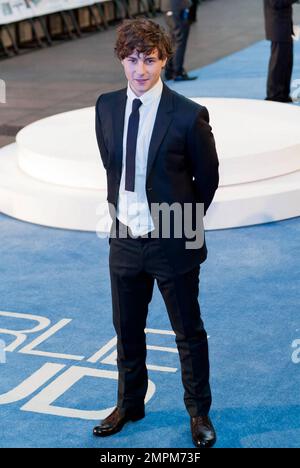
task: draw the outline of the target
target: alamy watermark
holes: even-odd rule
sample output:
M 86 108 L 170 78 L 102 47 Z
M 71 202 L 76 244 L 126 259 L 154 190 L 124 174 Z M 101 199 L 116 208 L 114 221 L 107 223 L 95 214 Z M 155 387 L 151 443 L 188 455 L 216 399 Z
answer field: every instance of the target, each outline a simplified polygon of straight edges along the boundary
M 0 79 L 0 103 L 4 103 L 5 105 L 6 101 L 6 85 L 4 80 Z
M 183 203 L 175 202 L 171 204 L 165 203 L 151 203 L 149 209 L 148 204 L 138 203 L 131 203 L 128 207 L 127 216 L 130 221 L 129 226 L 147 226 L 151 227 L 150 231 L 146 236 L 150 238 L 177 239 L 181 238 L 185 240 L 185 248 L 188 250 L 202 248 L 204 241 L 204 226 L 203 222 L 204 212 L 204 207 L 203 203 Z M 111 238 L 125 238 L 129 237 L 133 238 L 140 237 L 129 229 L 124 230 L 116 227 L 117 212 L 114 205 L 107 202 L 98 204 L 97 211 L 98 221 L 96 230 L 97 236 L 101 238 L 109 236 Z
M 292 362 L 295 364 L 299 364 L 300 362 L 300 339 L 296 339 L 294 340 L 293 341 L 291 346 L 295 349 L 294 350 L 292 354 Z
M 6 363 L 6 343 L 2 340 L 0 338 L 0 364 L 2 364 Z
M 293 100 L 293 102 L 299 102 L 300 104 L 300 79 L 296 79 L 292 81 L 291 85 L 291 89 L 293 89 L 292 94 L 291 92 L 291 97 Z

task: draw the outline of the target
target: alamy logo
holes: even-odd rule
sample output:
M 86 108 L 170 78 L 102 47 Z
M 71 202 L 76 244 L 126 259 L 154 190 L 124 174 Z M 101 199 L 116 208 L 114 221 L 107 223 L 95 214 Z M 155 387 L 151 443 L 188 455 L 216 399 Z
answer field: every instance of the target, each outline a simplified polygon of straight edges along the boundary
M 295 339 L 292 343 L 291 347 L 295 349 L 294 350 L 292 354 L 292 362 L 295 364 L 299 364 L 300 362 L 300 339 Z
M 293 80 L 292 84 L 291 82 L 291 88 L 293 89 L 293 93 L 292 91 L 291 96 L 294 102 L 300 102 L 300 79 L 295 79 L 297 80 Z
M 167 239 L 171 238 L 180 239 L 185 239 L 185 248 L 188 250 L 202 248 L 204 241 L 204 226 L 203 222 L 204 212 L 204 203 L 181 203 L 175 202 L 171 204 L 167 203 L 151 203 L 149 207 L 147 203 L 136 202 L 131 204 L 128 208 L 128 216 L 130 217 L 132 224 L 138 226 L 147 224 L 152 225 L 152 229 L 150 229 L 149 236 L 154 239 L 161 238 Z M 117 230 L 115 221 L 117 217 L 116 208 L 112 203 L 105 203 L 98 204 L 97 211 L 98 221 L 96 229 L 97 234 L 99 238 L 107 237 L 109 232 L 110 239 L 118 237 L 123 238 L 131 237 L 131 232 L 127 229 L 123 231 L 120 227 Z M 141 213 L 148 212 L 149 209 L 149 216 L 145 221 L 143 214 L 141 219 Z
M 0 364 L 6 363 L 6 353 L 5 349 L 6 347 L 6 343 L 2 340 L 0 338 Z
M 4 80 L 0 79 L 0 103 L 6 103 L 6 85 Z

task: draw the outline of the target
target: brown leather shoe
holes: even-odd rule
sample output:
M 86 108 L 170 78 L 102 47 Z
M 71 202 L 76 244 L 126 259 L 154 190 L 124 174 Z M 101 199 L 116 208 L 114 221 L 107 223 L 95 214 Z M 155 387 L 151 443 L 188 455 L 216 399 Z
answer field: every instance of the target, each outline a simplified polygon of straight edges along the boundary
M 129 421 L 137 421 L 145 417 L 145 413 L 144 408 L 139 409 L 135 409 L 128 411 L 124 414 L 121 414 L 119 408 L 116 407 L 110 415 L 102 421 L 101 421 L 100 425 L 94 427 L 93 432 L 95 436 L 103 437 L 112 435 L 122 430 L 125 423 Z
M 192 438 L 195 446 L 199 448 L 210 448 L 215 444 L 216 440 L 216 434 L 213 426 L 209 416 L 199 416 L 195 417 L 191 417 L 191 426 Z

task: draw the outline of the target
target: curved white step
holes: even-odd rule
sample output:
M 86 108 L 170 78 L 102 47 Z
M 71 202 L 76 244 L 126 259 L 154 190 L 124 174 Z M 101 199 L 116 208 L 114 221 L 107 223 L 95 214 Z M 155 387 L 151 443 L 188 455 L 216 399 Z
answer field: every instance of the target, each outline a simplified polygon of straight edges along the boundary
M 12 144 L 0 149 L 0 210 L 4 213 L 21 220 L 52 227 L 80 230 L 95 231 L 99 222 L 97 215 L 97 209 L 99 212 L 99 205 L 106 205 L 106 190 L 79 189 L 50 184 L 32 178 L 22 171 L 18 164 L 17 144 Z
M 250 183 L 219 188 L 216 193 L 213 203 L 209 209 L 205 218 L 205 227 L 207 230 L 246 226 L 258 224 L 262 224 L 300 216 L 300 171 L 287 175 Z
M 290 105 L 258 101 L 231 99 L 197 98 L 196 100 L 208 107 L 217 143 L 220 160 L 221 184 L 205 219 L 205 229 L 218 229 L 256 224 L 300 216 L 300 131 L 300 108 Z M 97 147 L 94 132 L 94 108 L 88 108 L 53 116 L 34 123 L 23 129 L 17 136 L 17 143 L 0 149 L 0 208 L 4 213 L 26 221 L 54 227 L 93 231 L 108 231 L 111 221 L 107 214 L 106 191 L 106 178 Z
M 18 148 L 18 158 L 21 169 L 30 176 L 42 181 L 54 184 L 78 188 L 96 189 L 106 187 L 105 174 L 97 145 L 95 133 L 94 108 L 85 108 L 79 110 L 62 113 L 42 119 L 23 128 L 17 135 L 16 140 Z
M 208 107 L 220 160 L 220 185 L 223 186 L 260 180 L 290 173 L 300 169 L 300 131 L 300 110 L 297 106 L 254 100 L 208 98 L 193 98 L 193 100 Z M 96 189 L 106 187 L 105 173 L 101 163 L 94 130 L 94 108 L 86 108 L 52 116 L 33 123 L 21 130 L 17 136 L 19 163 L 22 170 L 32 177 L 51 183 L 66 186 Z
M 16 145 L 12 144 L 0 150 L 0 208 L 2 212 L 21 220 L 52 227 L 91 231 L 101 231 L 108 232 L 110 227 L 110 221 L 107 215 L 106 190 L 77 189 L 44 183 L 32 178 L 20 170 L 17 159 Z M 243 226 L 263 223 L 300 216 L 300 170 L 290 175 L 253 183 L 218 189 L 214 201 L 205 218 L 205 228 L 209 230 Z

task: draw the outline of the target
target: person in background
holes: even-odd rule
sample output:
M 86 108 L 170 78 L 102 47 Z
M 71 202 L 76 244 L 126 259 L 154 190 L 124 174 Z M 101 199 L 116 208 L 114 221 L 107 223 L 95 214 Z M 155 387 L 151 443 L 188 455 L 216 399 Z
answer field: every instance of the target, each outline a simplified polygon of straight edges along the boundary
M 168 80 L 174 79 L 174 81 L 185 81 L 194 80 L 198 77 L 188 75 L 184 68 L 184 58 L 189 34 L 190 24 L 189 13 L 190 15 L 191 0 L 161 0 L 161 11 L 164 12 L 166 23 L 169 29 L 175 51 L 174 55 L 168 61 L 165 68 L 165 79 Z
M 189 17 L 190 22 L 193 23 L 197 21 L 197 11 L 200 1 L 201 0 L 191 0 L 192 2 L 192 4 L 190 8 Z
M 267 87 L 267 93 L 266 100 L 281 102 L 292 102 L 290 95 L 290 87 L 293 64 L 293 41 L 292 36 L 293 32 L 292 11 L 292 4 L 299 3 L 298 0 L 264 0 L 264 11 L 266 39 L 271 41 L 271 52 L 268 70 Z

